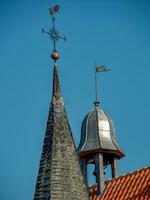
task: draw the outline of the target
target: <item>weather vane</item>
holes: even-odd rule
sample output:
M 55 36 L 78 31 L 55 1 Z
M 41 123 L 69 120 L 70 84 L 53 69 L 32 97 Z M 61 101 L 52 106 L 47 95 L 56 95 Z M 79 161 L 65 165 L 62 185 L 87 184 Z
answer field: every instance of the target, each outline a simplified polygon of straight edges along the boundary
M 48 31 L 44 31 L 46 30 L 42 29 L 42 33 L 44 33 L 48 34 L 53 42 L 53 54 L 52 52 L 51 56 L 55 61 L 59 58 L 59 54 L 57 53 L 56 46 L 56 42 L 60 39 L 64 40 L 65 41 L 66 41 L 66 37 L 64 37 L 60 36 L 58 32 L 55 27 L 55 19 L 56 21 L 55 17 L 55 13 L 58 12 L 59 8 L 60 8 L 59 5 L 55 5 L 55 6 L 50 8 L 49 11 L 50 11 L 50 15 L 52 15 L 52 21 L 53 25 L 51 29 Z
M 109 69 L 108 69 L 104 66 L 96 66 L 96 63 L 95 66 L 95 103 L 94 101 L 95 106 L 98 106 L 99 105 L 98 96 L 98 82 L 97 73 L 100 72 L 106 72 L 111 70 Z

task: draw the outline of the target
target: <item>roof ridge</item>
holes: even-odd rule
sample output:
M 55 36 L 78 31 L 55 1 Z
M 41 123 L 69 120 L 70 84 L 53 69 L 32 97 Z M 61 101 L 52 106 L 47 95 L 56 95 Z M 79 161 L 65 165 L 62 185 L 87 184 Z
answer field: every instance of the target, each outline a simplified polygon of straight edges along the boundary
M 105 182 L 107 183 L 111 181 L 118 180 L 118 179 L 129 175 L 134 174 L 140 171 L 150 169 L 150 166 L 145 166 L 145 167 L 138 169 L 134 171 L 128 172 L 130 173 L 125 173 L 121 175 L 116 178 L 110 178 Z

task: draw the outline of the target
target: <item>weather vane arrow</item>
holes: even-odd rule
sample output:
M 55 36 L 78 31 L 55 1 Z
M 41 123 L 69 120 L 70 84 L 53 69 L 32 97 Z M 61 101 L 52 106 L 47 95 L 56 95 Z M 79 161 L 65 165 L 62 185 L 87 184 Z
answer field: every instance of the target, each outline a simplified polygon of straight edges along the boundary
M 52 21 L 53 25 L 51 29 L 48 31 L 47 31 L 43 29 L 42 28 L 42 33 L 44 33 L 48 34 L 53 42 L 53 52 L 51 56 L 54 60 L 56 60 L 60 57 L 59 56 L 56 49 L 56 42 L 60 39 L 64 40 L 66 43 L 66 37 L 63 37 L 60 35 L 59 34 L 55 27 L 55 19 L 56 21 L 55 17 L 55 13 L 58 12 L 60 7 L 58 6 L 60 5 L 56 5 L 54 6 L 49 9 L 50 15 L 52 15 Z

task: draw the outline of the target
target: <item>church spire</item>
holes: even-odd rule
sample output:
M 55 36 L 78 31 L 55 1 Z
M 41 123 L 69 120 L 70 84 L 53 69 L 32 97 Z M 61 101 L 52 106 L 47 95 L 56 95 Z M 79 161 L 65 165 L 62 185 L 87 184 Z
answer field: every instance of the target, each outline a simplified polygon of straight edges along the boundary
M 48 32 L 43 29 L 43 32 L 46 32 L 50 36 L 53 41 L 53 52 L 51 56 L 54 61 L 53 82 L 52 100 L 50 106 L 49 113 L 42 152 L 37 180 L 36 185 L 34 200 L 57 200 L 61 199 L 74 200 L 88 200 L 89 198 L 87 187 L 83 175 L 81 171 L 74 141 L 73 140 L 72 132 L 68 120 L 67 115 L 61 95 L 60 82 L 59 82 L 57 61 L 59 56 L 56 50 L 56 42 L 59 38 L 64 39 L 58 33 L 55 28 L 55 20 L 54 15 L 58 10 L 60 6 L 55 6 L 49 10 L 52 16 L 53 28 Z

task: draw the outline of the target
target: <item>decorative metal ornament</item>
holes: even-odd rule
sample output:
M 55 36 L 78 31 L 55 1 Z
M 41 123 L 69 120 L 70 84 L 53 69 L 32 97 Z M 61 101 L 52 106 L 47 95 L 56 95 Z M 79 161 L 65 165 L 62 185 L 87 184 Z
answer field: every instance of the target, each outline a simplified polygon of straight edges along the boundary
M 55 20 L 56 20 L 54 16 L 57 11 L 58 13 L 59 7 L 60 9 L 59 5 L 55 5 L 55 6 L 49 9 L 51 16 L 52 14 L 52 19 L 53 27 L 48 31 L 47 31 L 42 28 L 42 33 L 44 33 L 48 34 L 53 42 L 53 52 L 57 52 L 56 47 L 56 42 L 60 39 L 64 40 L 66 43 L 66 37 L 64 37 L 60 36 L 58 32 L 55 27 Z
M 55 6 L 49 9 L 51 15 L 54 15 L 57 11 L 58 13 L 59 7 L 60 9 L 59 5 L 55 5 Z
M 57 41 L 59 37 L 57 30 L 52 28 L 51 30 L 50 28 L 50 35 L 51 39 Z

